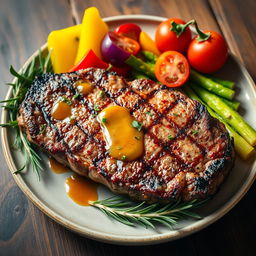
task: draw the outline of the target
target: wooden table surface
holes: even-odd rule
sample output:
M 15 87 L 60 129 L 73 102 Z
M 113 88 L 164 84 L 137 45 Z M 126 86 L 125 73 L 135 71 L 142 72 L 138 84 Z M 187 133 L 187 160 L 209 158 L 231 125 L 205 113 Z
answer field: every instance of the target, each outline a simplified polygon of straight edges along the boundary
M 185 20 L 196 19 L 202 28 L 214 30 L 221 32 L 227 40 L 230 50 L 244 63 L 254 80 L 256 79 L 256 31 L 255 27 L 256 21 L 256 0 L 161 0 L 157 1 L 151 0 L 54 0 L 0 0 L 0 98 L 4 98 L 8 88 L 4 83 L 10 82 L 11 78 L 8 69 L 10 64 L 19 69 L 26 59 L 45 42 L 50 31 L 70 26 L 80 21 L 85 8 L 96 5 L 103 17 L 124 14 L 147 14 L 168 17 L 179 17 Z M 81 237 L 67 230 L 53 221 L 39 210 L 28 200 L 17 186 L 8 169 L 1 151 L 0 158 L 1 163 L 0 194 L 0 255 L 137 255 L 160 255 L 166 253 L 173 255 L 256 255 L 255 231 L 256 227 L 256 205 L 255 201 L 256 183 L 252 186 L 250 190 L 237 206 L 221 219 L 202 231 L 180 240 L 158 245 L 149 246 L 129 247 L 104 244 Z

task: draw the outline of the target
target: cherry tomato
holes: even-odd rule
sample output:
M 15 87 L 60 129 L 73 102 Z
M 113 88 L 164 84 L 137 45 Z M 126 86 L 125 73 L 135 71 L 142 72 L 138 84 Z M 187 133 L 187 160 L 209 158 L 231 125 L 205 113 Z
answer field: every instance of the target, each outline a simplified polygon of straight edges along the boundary
M 186 27 L 184 31 L 181 35 L 178 36 L 175 32 L 171 30 L 173 27 L 172 22 L 174 22 L 178 24 L 186 24 L 183 20 L 175 18 L 171 18 L 159 24 L 156 30 L 155 37 L 156 44 L 158 49 L 162 52 L 171 50 L 174 51 L 179 51 L 177 52 L 185 53 L 187 49 L 192 38 L 190 28 Z
M 225 39 L 219 34 L 213 31 L 204 31 L 204 33 L 210 33 L 210 37 L 207 40 L 199 42 L 197 39 L 198 37 L 197 35 L 191 42 L 188 49 L 187 55 L 189 62 L 193 68 L 203 73 L 211 73 L 216 71 L 222 67 L 225 63 L 228 55 L 228 48 Z
M 176 51 L 167 51 L 160 55 L 156 63 L 155 70 L 155 74 L 158 80 L 163 84 L 169 87 L 178 87 L 182 85 L 186 82 L 188 78 L 190 73 L 190 69 L 189 64 L 185 56 L 180 53 Z
M 140 46 L 138 42 L 128 37 L 126 37 L 116 33 L 113 33 L 111 37 L 112 41 L 120 48 L 129 53 L 135 55 L 137 55 L 140 49 Z
M 139 40 L 140 32 L 141 34 L 141 29 L 137 24 L 131 23 L 121 24 L 118 28 L 116 28 L 115 32 L 122 35 L 133 39 L 137 41 Z

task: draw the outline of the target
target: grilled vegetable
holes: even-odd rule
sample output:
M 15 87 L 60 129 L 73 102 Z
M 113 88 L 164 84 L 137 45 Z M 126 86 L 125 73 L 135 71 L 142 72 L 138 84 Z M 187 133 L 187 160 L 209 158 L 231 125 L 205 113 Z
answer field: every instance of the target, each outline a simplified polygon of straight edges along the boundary
M 131 75 L 133 79 L 148 79 L 150 78 L 145 75 L 135 70 L 132 70 Z
M 160 53 L 156 46 L 155 42 L 153 41 L 149 35 L 145 32 L 141 32 L 140 35 L 139 42 L 141 46 L 142 50 L 147 51 L 153 52 L 154 54 L 159 55 L 160 55 Z
M 215 82 L 220 84 L 224 86 L 225 87 L 229 88 L 230 89 L 234 89 L 235 85 L 235 83 L 233 81 L 225 80 L 218 78 L 212 75 L 206 74 L 208 75 L 204 75 L 209 78 Z
M 200 87 L 201 86 L 197 86 L 194 84 L 190 83 L 190 85 L 195 91 L 202 100 L 219 115 L 244 138 L 247 142 L 253 146 L 255 146 L 256 144 L 256 131 L 235 111 L 226 104 L 217 96 Z
M 180 53 L 175 51 L 168 51 L 161 54 L 156 63 L 155 68 L 155 74 L 158 80 L 159 81 L 165 85 L 169 87 L 178 87 L 182 85 L 188 80 L 190 72 L 190 68 L 188 62 L 184 56 Z
M 117 33 L 122 35 L 126 37 L 132 38 L 134 40 L 138 41 L 141 32 L 141 28 L 136 24 L 132 23 L 127 23 L 119 26 L 115 31 Z
M 60 73 L 67 72 L 74 64 L 78 48 L 79 43 L 79 39 L 81 31 L 81 25 L 78 25 L 59 30 L 53 31 L 49 34 L 47 43 L 48 45 L 48 52 L 52 51 L 51 54 L 51 60 L 53 67 L 55 73 Z
M 132 67 L 132 68 L 154 80 L 156 80 L 155 73 L 154 74 L 154 69 L 152 69 L 152 67 L 140 59 L 132 55 L 124 62 L 127 64 Z
M 90 67 L 99 68 L 107 69 L 109 66 L 109 64 L 108 64 L 97 57 L 93 50 L 90 50 L 80 62 L 69 70 L 69 72 L 73 72 L 81 69 L 85 69 Z
M 157 28 L 155 35 L 156 44 L 158 49 L 162 52 L 169 51 L 177 51 L 183 53 L 185 53 L 187 49 L 192 38 L 190 28 L 187 26 L 191 24 L 189 21 L 186 25 L 183 20 L 174 18 L 172 18 L 162 22 Z
M 227 59 L 228 55 L 228 48 L 225 39 L 221 35 L 214 31 L 201 31 L 198 27 L 197 23 L 195 21 L 194 24 L 196 29 L 197 35 L 191 42 L 188 49 L 187 54 L 188 60 L 192 67 L 199 71 L 203 73 L 211 73 L 216 71 L 220 69 L 225 63 Z
M 144 56 L 148 63 L 149 62 L 155 64 L 158 58 L 158 56 L 152 52 L 148 51 L 143 51 L 141 52 L 143 56 Z
M 101 44 L 101 49 L 102 55 L 106 61 L 107 61 L 114 65 L 119 66 L 123 66 L 125 61 L 131 54 L 135 55 L 139 52 L 140 48 L 140 46 L 138 42 L 132 39 L 118 34 L 114 32 L 110 32 L 105 35 L 105 36 Z
M 210 91 L 222 97 L 230 100 L 234 97 L 235 91 L 225 87 L 220 84 L 217 83 L 199 73 L 192 69 L 191 68 L 190 78 L 192 81 Z
M 96 55 L 100 58 L 101 58 L 101 49 L 100 51 L 101 42 L 103 38 L 108 31 L 108 27 L 106 23 L 102 20 L 99 14 L 99 12 L 96 7 L 92 7 L 87 9 L 86 8 L 84 15 L 82 23 L 80 41 L 76 58 L 75 63 L 76 64 L 81 61 L 81 59 L 90 51 L 88 50 L 93 50 Z
M 125 68 L 111 66 L 111 65 L 103 61 L 97 57 L 93 50 L 90 50 L 88 53 L 79 63 L 69 70 L 69 72 L 73 72 L 78 70 L 85 69 L 91 67 L 97 68 L 108 69 L 117 73 L 125 76 L 128 72 L 130 70 L 125 67 Z
M 224 99 L 225 98 L 221 98 L 223 102 L 225 102 L 228 106 L 237 111 L 238 110 L 240 106 L 240 102 L 232 100 L 232 101 Z

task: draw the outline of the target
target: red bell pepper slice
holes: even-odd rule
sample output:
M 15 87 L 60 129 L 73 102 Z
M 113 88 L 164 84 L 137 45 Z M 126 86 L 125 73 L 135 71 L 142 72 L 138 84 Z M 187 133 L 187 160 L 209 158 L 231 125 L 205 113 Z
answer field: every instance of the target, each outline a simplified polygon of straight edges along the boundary
M 71 72 L 77 71 L 81 69 L 85 69 L 90 67 L 106 69 L 108 68 L 108 66 L 110 65 L 103 61 L 99 58 L 97 56 L 93 51 L 94 50 L 91 50 L 81 59 L 82 60 L 68 71 Z
M 91 67 L 95 68 L 108 69 L 108 68 L 112 71 L 124 76 L 127 74 L 130 69 L 129 67 L 125 67 L 121 68 L 112 66 L 109 64 L 100 59 L 94 52 L 95 51 L 91 50 L 81 59 L 82 60 L 68 71 L 69 72 L 74 72 L 79 70 L 84 69 Z

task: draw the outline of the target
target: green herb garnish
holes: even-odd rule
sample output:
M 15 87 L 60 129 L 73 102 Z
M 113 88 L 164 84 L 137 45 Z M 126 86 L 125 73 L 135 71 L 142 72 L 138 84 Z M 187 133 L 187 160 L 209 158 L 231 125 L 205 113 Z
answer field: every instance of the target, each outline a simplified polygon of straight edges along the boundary
M 173 113 L 173 117 L 174 116 L 178 117 L 180 115 L 176 113 Z
M 134 137 L 136 140 L 140 140 L 142 138 L 140 136 L 136 136 Z
M 39 134 L 44 134 L 46 131 L 46 124 L 41 124 L 39 127 Z
M 167 138 L 170 140 L 175 138 L 171 135 L 168 135 Z
M 105 92 L 104 91 L 100 91 L 99 93 L 99 97 L 103 99 L 104 99 L 105 95 Z
M 64 102 L 68 104 L 68 105 L 72 105 L 72 101 L 65 96 L 62 96 L 60 99 L 61 102 Z
M 146 114 L 150 116 L 154 116 L 152 115 L 154 114 L 149 111 L 147 111 Z
M 107 118 L 103 117 L 102 120 L 102 121 L 105 125 L 107 122 Z
M 146 228 L 150 227 L 155 229 L 155 224 L 161 224 L 168 227 L 172 230 L 179 220 L 183 218 L 190 218 L 201 219 L 201 216 L 191 210 L 193 210 L 204 204 L 208 200 L 194 200 L 187 202 L 175 202 L 164 205 L 157 203 L 149 205 L 144 202 L 140 203 L 134 203 L 121 197 L 114 196 L 106 199 L 95 201 L 89 201 L 90 205 L 99 209 L 105 214 L 110 217 L 126 225 L 132 226 L 136 226 L 136 224 L 142 225 Z
M 192 133 L 194 135 L 198 134 L 199 131 L 197 130 L 193 130 Z
M 127 159 L 127 156 L 126 155 L 122 155 L 121 160 L 123 161 Z
M 94 105 L 94 110 L 98 112 L 99 111 L 100 111 L 99 105 L 97 104 Z
M 0 127 L 17 127 L 18 125 L 18 121 L 16 120 L 14 121 L 9 121 L 9 122 L 4 124 L 0 124 Z
M 132 126 L 138 130 L 139 131 L 141 131 L 142 127 L 142 124 L 135 120 L 133 121 L 132 122 Z
M 15 171 L 16 174 L 27 168 L 31 165 L 34 172 L 36 172 L 40 179 L 40 172 L 42 168 L 40 161 L 40 157 L 35 150 L 35 146 L 31 144 L 21 131 L 18 126 L 17 118 L 18 114 L 19 107 L 31 85 L 32 81 L 38 76 L 42 75 L 44 73 L 51 72 L 52 68 L 50 58 L 51 51 L 47 54 L 48 55 L 44 57 L 40 49 L 38 55 L 38 56 L 33 59 L 25 68 L 18 72 L 11 66 L 10 69 L 10 73 L 17 78 L 13 83 L 9 84 L 12 88 L 12 97 L 6 101 L 2 101 L 6 103 L 4 107 L 8 112 L 8 116 L 9 120 L 6 124 L 1 124 L 0 126 L 5 127 L 13 127 L 15 134 L 15 138 L 13 146 L 16 149 L 20 149 L 24 154 L 24 163 L 22 167 Z
M 106 70 L 109 71 L 113 68 L 113 65 L 109 64 L 109 65 Z
M 81 96 L 81 95 L 82 94 L 78 93 L 76 94 L 71 98 L 74 100 Z

